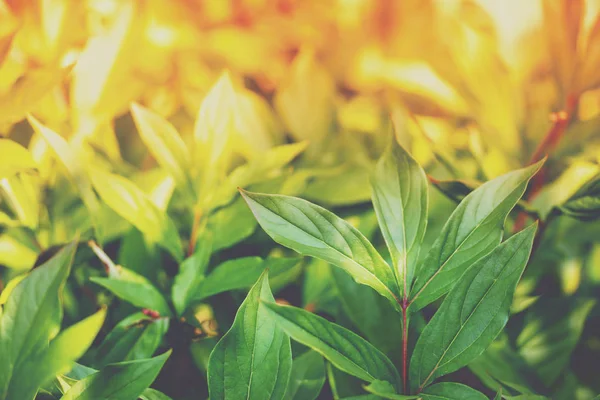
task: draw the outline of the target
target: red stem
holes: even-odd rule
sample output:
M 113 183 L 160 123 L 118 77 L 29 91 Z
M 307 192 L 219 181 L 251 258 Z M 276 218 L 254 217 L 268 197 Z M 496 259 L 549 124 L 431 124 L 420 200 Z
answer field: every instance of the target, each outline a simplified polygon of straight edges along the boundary
M 402 305 L 403 328 L 402 337 L 402 370 L 403 392 L 404 394 L 408 394 L 407 382 L 408 362 L 408 334 L 407 315 L 407 311 L 408 303 L 405 295 Z

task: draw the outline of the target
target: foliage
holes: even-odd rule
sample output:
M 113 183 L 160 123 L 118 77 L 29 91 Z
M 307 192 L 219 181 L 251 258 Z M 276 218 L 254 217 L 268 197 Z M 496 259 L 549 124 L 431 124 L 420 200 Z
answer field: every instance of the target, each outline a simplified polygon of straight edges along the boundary
M 592 399 L 600 393 L 595 366 L 600 356 L 600 221 L 600 6 L 593 0 L 564 0 L 535 2 L 470 0 L 341 1 L 291 0 L 226 1 L 0 0 L 0 400 L 59 399 L 345 399 Z M 518 30 L 519 15 L 528 23 Z

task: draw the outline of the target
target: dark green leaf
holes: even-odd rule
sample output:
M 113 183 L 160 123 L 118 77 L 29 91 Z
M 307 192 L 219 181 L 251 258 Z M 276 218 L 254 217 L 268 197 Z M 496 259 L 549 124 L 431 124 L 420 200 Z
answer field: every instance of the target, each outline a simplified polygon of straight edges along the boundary
M 422 400 L 489 400 L 485 395 L 478 391 L 462 384 L 447 382 L 442 382 L 428 387 L 420 393 Z
M 526 316 L 525 326 L 517 339 L 517 345 L 522 356 L 538 373 L 543 382 L 548 386 L 553 384 L 570 362 L 571 355 L 578 342 L 588 315 L 595 304 L 595 300 L 583 300 L 572 303 L 562 299 L 539 301 Z
M 315 400 L 320 393 L 325 381 L 325 364 L 321 355 L 314 351 L 308 351 L 293 360 L 290 380 L 284 398 L 287 400 Z
M 342 327 L 302 309 L 289 306 L 281 306 L 274 303 L 265 303 L 271 314 L 282 328 L 295 340 L 309 347 L 318 352 L 339 369 L 368 382 L 379 380 L 387 381 L 395 387 L 399 386 L 398 372 L 388 358 L 376 348 L 361 337 Z
M 139 360 L 107 365 L 99 371 L 93 374 L 88 376 L 74 384 L 64 395 L 60 400 L 97 400 L 101 399 L 130 400 L 137 399 L 153 382 L 171 353 L 170 351 L 159 356 L 149 359 Z
M 204 275 L 209 262 L 212 251 L 212 246 L 210 236 L 205 235 L 205 240 L 200 244 L 199 249 L 196 253 L 186 259 L 180 266 L 179 272 L 175 278 L 172 288 L 172 301 L 179 317 L 185 312 L 198 288 L 204 278 Z
M 375 381 L 365 387 L 365 390 L 380 397 L 380 398 L 394 400 L 405 400 L 420 399 L 420 397 L 416 395 L 403 395 L 396 393 L 394 388 L 389 382 L 381 381 Z
M 507 216 L 522 196 L 530 179 L 541 167 L 543 161 L 529 167 L 511 172 L 485 183 L 468 195 L 459 205 L 449 218 L 438 238 L 423 261 L 417 273 L 410 297 L 415 309 L 419 309 L 437 299 L 450 290 L 457 280 L 471 264 L 497 246 L 501 241 L 504 223 Z
M 537 226 L 534 224 L 505 241 L 489 254 L 479 260 L 467 270 L 447 296 L 439 309 L 420 336 L 411 359 L 410 378 L 412 390 L 420 390 L 433 382 L 436 378 L 454 371 L 464 366 L 483 353 L 501 331 L 506 323 L 516 286 L 528 260 Z
M 252 288 L 237 312 L 233 325 L 213 350 L 209 360 L 208 377 L 209 392 L 211 400 L 224 399 L 283 399 L 290 375 L 292 363 L 290 340 L 270 316 L 262 300 L 274 301 L 268 282 L 268 275 L 266 271 Z
M 152 319 L 140 312 L 133 314 L 119 322 L 107 336 L 97 350 L 96 355 L 96 361 L 94 365 L 100 368 L 108 364 L 125 361 L 150 358 L 158 348 L 169 327 L 169 320 L 165 318 Z
M 172 399 L 168 396 L 156 390 L 149 388 L 145 390 L 144 391 L 140 397 L 140 399 L 145 400 L 170 400 Z
M 171 310 L 164 297 L 153 284 L 144 277 L 126 268 L 120 267 L 118 275 L 114 275 L 110 278 L 94 277 L 89 278 L 91 281 L 100 285 L 107 289 L 123 300 L 128 302 L 139 308 L 145 308 L 159 312 L 161 316 L 167 316 L 171 315 Z
M 490 389 L 495 390 L 499 387 L 504 389 L 505 394 L 516 394 L 515 392 L 522 394 L 531 394 L 545 390 L 544 386 L 539 379 L 536 374 L 520 355 L 513 350 L 507 338 L 502 336 L 493 342 L 484 353 L 469 364 L 469 367 L 478 378 Z
M 359 283 L 370 286 L 399 308 L 397 301 L 398 289 L 393 272 L 369 241 L 357 230 L 349 224 L 323 208 L 301 199 L 287 196 L 261 194 L 242 191 L 243 195 L 258 221 L 266 232 L 277 242 L 302 254 L 320 258 L 345 270 Z
M 400 288 L 401 294 L 408 293 L 414 274 L 421 244 L 426 230 L 428 205 L 428 191 L 426 175 L 420 166 L 398 143 L 394 137 L 391 145 L 378 162 L 371 182 L 373 203 L 382 232 L 391 256 L 397 281 Z
M 193 300 L 195 302 L 199 301 L 219 293 L 239 289 L 249 288 L 254 284 L 267 267 L 269 270 L 270 281 L 293 268 L 301 260 L 298 258 L 269 258 L 264 260 L 259 257 L 244 257 L 226 261 L 218 266 L 203 280 L 197 286 Z
M 349 275 L 337 268 L 331 268 L 334 284 L 338 291 L 343 309 L 351 321 L 370 343 L 374 345 L 385 354 L 389 354 L 393 362 L 402 355 L 400 338 L 402 334 L 402 318 L 388 302 L 369 287 L 357 284 Z M 385 320 L 385 329 L 380 328 Z
M 212 214 L 208 219 L 207 230 L 213 234 L 213 251 L 216 251 L 228 248 L 249 237 L 255 230 L 257 225 L 256 220 L 240 196 L 231 205 L 221 208 Z

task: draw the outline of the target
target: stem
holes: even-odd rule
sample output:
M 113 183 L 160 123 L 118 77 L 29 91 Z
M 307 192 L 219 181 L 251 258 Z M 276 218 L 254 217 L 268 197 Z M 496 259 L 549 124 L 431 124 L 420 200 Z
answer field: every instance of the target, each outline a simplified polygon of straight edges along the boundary
M 196 208 L 194 212 L 194 218 L 191 232 L 190 237 L 190 243 L 189 241 L 187 256 L 193 255 L 195 248 L 197 240 L 198 230 L 202 216 L 202 212 L 200 208 Z
M 408 366 L 408 325 L 407 312 L 408 304 L 407 297 L 405 296 L 402 303 L 402 316 L 403 320 L 402 343 L 402 370 L 403 392 L 404 394 L 408 394 L 407 382 Z

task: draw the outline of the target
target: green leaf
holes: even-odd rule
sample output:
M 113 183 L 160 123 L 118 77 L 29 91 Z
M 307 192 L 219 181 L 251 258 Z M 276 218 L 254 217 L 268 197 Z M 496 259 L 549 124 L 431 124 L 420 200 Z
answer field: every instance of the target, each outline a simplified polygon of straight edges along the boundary
M 338 291 L 342 306 L 347 316 L 368 341 L 384 353 L 390 355 L 392 361 L 399 361 L 402 351 L 400 338 L 402 334 L 402 319 L 393 307 L 388 302 L 369 287 L 357 284 L 349 275 L 337 268 L 331 268 L 334 286 Z M 386 329 L 381 329 L 382 321 L 385 321 Z
M 132 271 L 119 266 L 119 273 L 108 278 L 98 277 L 90 277 L 91 281 L 102 286 L 110 291 L 123 300 L 128 302 L 139 308 L 144 308 L 160 312 L 160 316 L 170 316 L 171 312 L 170 307 L 161 293 L 153 284 L 144 277 Z
M 213 239 L 213 252 L 231 247 L 236 244 L 249 237 L 255 230 L 257 225 L 256 220 L 241 197 L 231 204 L 216 211 L 208 219 L 207 230 L 212 233 Z
M 144 391 L 140 397 L 140 399 L 145 400 L 172 400 L 170 397 L 156 390 L 149 388 L 145 390 Z
M 185 144 L 178 132 L 168 121 L 151 111 L 136 103 L 131 104 L 131 113 L 136 124 L 139 133 L 142 140 L 158 164 L 171 174 L 180 187 L 188 190 L 192 189 L 191 181 L 189 176 L 190 160 L 190 156 Z
M 411 389 L 417 391 L 425 387 L 438 377 L 457 370 L 470 362 L 484 352 L 503 328 L 507 321 L 515 289 L 528 260 L 537 226 L 533 224 L 501 244 L 489 254 L 479 260 L 465 272 L 447 296 L 437 312 L 423 331 L 418 340 L 411 359 L 410 377 Z
M 42 386 L 51 380 L 57 375 L 69 371 L 76 360 L 82 356 L 92 344 L 104 322 L 107 310 L 103 309 L 91 316 L 69 327 L 60 333 L 55 339 L 51 341 L 46 351 L 39 358 L 35 357 L 28 359 L 23 368 L 27 373 L 26 377 L 23 377 L 23 383 L 27 382 L 28 385 L 33 385 Z
M 428 387 L 420 393 L 422 400 L 488 400 L 487 396 L 476 390 L 462 384 L 449 382 L 442 382 Z
M 141 189 L 124 177 L 114 174 L 101 171 L 96 169 L 92 171 L 91 176 L 94 187 L 104 202 L 119 215 L 129 222 L 144 234 L 150 242 L 160 243 L 176 260 L 181 261 L 183 250 L 176 227 L 166 213 L 158 208 Z
M 60 295 L 65 284 L 77 245 L 72 243 L 61 250 L 47 262 L 34 270 L 14 288 L 0 314 L 0 399 L 21 399 L 26 400 L 33 399 L 41 382 L 29 382 L 29 372 L 26 368 L 30 359 L 47 351 L 49 342 L 58 334 L 62 317 L 62 310 Z
M 598 219 L 600 216 L 600 175 L 598 175 L 584 186 L 574 195 L 560 208 L 562 212 L 572 217 L 585 221 Z
M 269 279 L 272 281 L 282 274 L 289 271 L 299 263 L 300 258 L 268 258 L 264 260 L 258 257 L 245 257 L 226 261 L 219 265 L 203 280 L 197 286 L 193 302 L 198 302 L 209 297 L 223 292 L 251 287 L 265 270 L 269 268 Z
M 527 314 L 524 327 L 517 339 L 517 346 L 521 355 L 538 373 L 543 383 L 548 386 L 552 385 L 561 375 L 564 370 L 570 363 L 571 355 L 581 336 L 587 317 L 595 304 L 595 300 L 581 300 L 572 302 L 562 299 L 552 299 L 538 302 Z
M 169 351 L 159 356 L 149 359 L 139 360 L 107 365 L 99 371 L 93 374 L 88 376 L 74 384 L 64 395 L 60 400 L 87 400 L 110 399 L 137 399 L 152 383 L 156 378 L 164 364 L 172 352 Z
M 208 378 L 209 391 L 211 400 L 224 399 L 283 399 L 289 379 L 292 366 L 291 348 L 289 339 L 271 318 L 262 300 L 275 301 L 268 284 L 268 274 L 265 272 L 251 289 L 238 311 L 232 326 L 215 347 L 209 359 Z
M 322 259 L 343 269 L 351 275 L 357 282 L 371 287 L 389 300 L 398 310 L 398 291 L 393 272 L 369 241 L 356 229 L 346 222 L 323 208 L 301 199 L 287 196 L 260 194 L 243 191 L 241 192 L 262 228 L 277 242 L 302 254 Z
M 43 125 L 33 117 L 29 115 L 28 120 L 36 133 L 43 137 L 67 171 L 70 178 L 77 188 L 87 209 L 98 240 L 102 242 L 104 238 L 104 227 L 101 217 L 101 205 L 99 200 L 92 188 L 92 184 L 89 177 L 85 162 L 80 152 L 76 151 L 65 139 L 55 132 Z
M 504 223 L 507 216 L 522 196 L 530 179 L 541 167 L 543 161 L 526 168 L 510 172 L 482 185 L 465 197 L 452 214 L 437 239 L 420 266 L 410 296 L 412 308 L 419 309 L 437 299 L 449 291 L 466 269 L 477 260 L 488 253 L 500 243 L 502 236 Z
M 571 199 L 575 200 L 584 196 L 588 189 L 592 189 L 592 193 L 596 192 L 598 188 L 594 188 L 600 174 L 600 165 L 588 162 L 575 162 L 566 169 L 555 181 L 550 184 L 545 186 L 532 202 L 534 207 L 538 210 L 542 218 L 546 218 L 555 207 L 560 207 L 569 203 Z M 576 202 L 571 205 L 575 207 L 573 211 L 576 217 L 579 213 L 577 211 L 578 206 Z M 588 202 L 584 200 L 578 205 L 581 206 Z M 564 210 L 569 212 L 568 207 Z M 585 214 L 585 210 L 581 211 Z
M 403 395 L 396 393 L 394 388 L 389 382 L 381 381 L 375 381 L 365 387 L 365 390 L 373 394 L 378 396 L 379 398 L 395 400 L 405 400 L 420 399 L 420 396 L 407 395 Z
M 308 351 L 293 359 L 291 375 L 284 398 L 288 400 L 313 400 L 317 398 L 325 382 L 325 364 L 321 355 L 314 351 Z
M 165 318 L 153 319 L 148 317 L 142 313 L 138 312 L 127 317 L 118 323 L 106 337 L 97 349 L 95 356 L 95 361 L 94 366 L 100 368 L 108 364 L 119 362 L 150 358 L 154 355 L 169 327 L 169 320 Z
M 179 272 L 176 276 L 172 288 L 172 300 L 178 316 L 180 316 L 184 313 L 191 302 L 194 295 L 198 291 L 198 287 L 202 281 L 212 253 L 212 245 L 210 235 L 204 235 L 205 240 L 203 240 L 198 251 L 184 261 L 180 266 Z
M 488 388 L 495 390 L 499 387 L 504 390 L 505 394 L 510 394 L 516 392 L 520 394 L 530 394 L 546 390 L 539 378 L 536 374 L 520 355 L 511 348 L 511 345 L 506 337 L 502 337 L 493 342 L 484 353 L 468 365 L 471 370 Z
M 356 334 L 340 326 L 302 309 L 289 306 L 281 306 L 274 303 L 264 303 L 280 327 L 295 340 L 311 348 L 319 353 L 339 369 L 368 382 L 379 380 L 387 381 L 395 387 L 399 387 L 399 379 L 397 371 L 389 359 L 375 347 Z
M 1 138 L 0 141 L 0 179 L 13 176 L 18 173 L 36 169 L 37 165 L 30 153 L 27 149 L 13 140 Z
M 0 194 L 22 225 L 34 230 L 38 229 L 41 203 L 40 205 L 40 197 L 39 182 L 37 177 L 22 174 L 6 178 L 0 179 Z
M 398 143 L 394 137 L 392 143 L 378 162 L 371 182 L 373 203 L 385 241 L 390 252 L 398 285 L 403 296 L 408 293 L 414 274 L 421 244 L 426 230 L 428 205 L 428 191 L 426 175 L 420 166 Z

